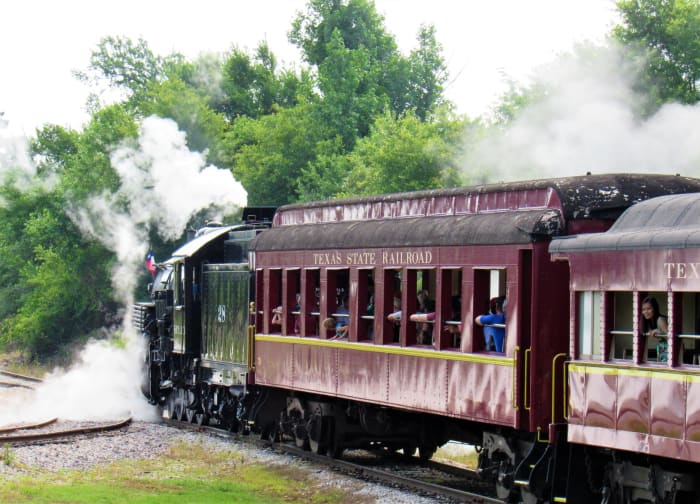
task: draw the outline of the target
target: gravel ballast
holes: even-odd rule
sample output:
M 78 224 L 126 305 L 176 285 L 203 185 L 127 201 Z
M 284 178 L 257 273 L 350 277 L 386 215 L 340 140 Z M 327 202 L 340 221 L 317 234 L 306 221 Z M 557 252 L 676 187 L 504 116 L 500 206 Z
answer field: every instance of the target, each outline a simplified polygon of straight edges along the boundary
M 82 470 L 119 460 L 151 458 L 164 454 L 171 445 L 178 443 L 202 444 L 209 449 L 219 451 L 234 451 L 240 453 L 248 461 L 272 466 L 294 464 L 295 469 L 307 472 L 310 479 L 317 481 L 320 487 L 340 488 L 356 496 L 365 502 L 390 503 L 410 503 L 427 504 L 436 501 L 402 491 L 344 476 L 319 466 L 249 444 L 201 432 L 187 432 L 163 424 L 143 422 L 134 422 L 127 428 L 118 432 L 82 437 L 65 442 L 40 445 L 20 446 L 10 448 L 12 462 L 9 466 L 0 460 L 0 479 L 8 479 L 24 474 L 33 474 L 37 471 Z

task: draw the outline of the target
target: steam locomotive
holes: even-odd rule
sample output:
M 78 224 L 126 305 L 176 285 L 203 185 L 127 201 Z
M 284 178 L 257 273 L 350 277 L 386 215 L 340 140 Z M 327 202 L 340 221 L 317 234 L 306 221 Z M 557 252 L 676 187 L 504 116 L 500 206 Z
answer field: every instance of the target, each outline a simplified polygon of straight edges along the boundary
M 700 502 L 700 492 L 694 479 L 700 465 L 700 256 L 700 180 L 671 175 L 611 174 L 496 184 L 288 205 L 262 216 L 261 209 L 247 211 L 241 224 L 204 228 L 160 266 L 150 290 L 150 301 L 134 305 L 134 322 L 148 342 L 143 393 L 168 416 L 201 424 L 212 422 L 234 431 L 255 432 L 268 439 L 291 438 L 301 447 L 336 457 L 346 449 L 365 448 L 398 451 L 427 460 L 449 439 L 474 444 L 479 450 L 479 471 L 504 501 L 589 503 Z M 668 357 L 655 353 L 655 340 L 640 331 L 640 302 L 653 295 L 668 315 Z M 482 326 L 474 322 L 494 298 L 505 300 L 504 346 L 501 353 L 490 346 Z M 332 323 L 345 319 L 343 332 Z M 410 314 L 423 313 L 416 323 Z

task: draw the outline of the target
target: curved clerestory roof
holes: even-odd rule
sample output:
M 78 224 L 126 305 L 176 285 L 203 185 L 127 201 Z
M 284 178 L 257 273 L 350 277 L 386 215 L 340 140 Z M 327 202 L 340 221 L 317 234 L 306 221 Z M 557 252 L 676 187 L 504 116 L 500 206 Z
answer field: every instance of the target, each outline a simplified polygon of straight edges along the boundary
M 689 248 L 700 247 L 700 192 L 694 193 L 661 196 L 638 203 L 628 209 L 609 230 L 603 233 L 585 234 L 553 240 L 549 248 L 550 252 L 555 253 L 666 248 Z

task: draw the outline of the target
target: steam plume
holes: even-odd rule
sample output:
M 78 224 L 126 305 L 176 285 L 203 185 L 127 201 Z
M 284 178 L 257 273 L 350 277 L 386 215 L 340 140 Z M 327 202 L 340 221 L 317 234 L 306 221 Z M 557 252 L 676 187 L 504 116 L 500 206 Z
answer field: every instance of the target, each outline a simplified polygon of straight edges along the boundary
M 476 181 L 504 181 L 574 175 L 582 175 L 586 173 L 630 172 L 678 173 L 689 176 L 700 175 L 700 152 L 697 148 L 700 138 L 700 107 L 668 103 L 651 117 L 643 119 L 640 114 L 641 100 L 632 87 L 638 69 L 625 58 L 621 48 L 579 48 L 576 54 L 564 56 L 536 72 L 534 79 L 546 92 L 546 97 L 524 110 L 512 124 L 494 132 L 478 144 L 470 161 L 467 176 Z
M 133 304 L 132 294 L 139 274 L 145 272 L 144 262 L 149 231 L 154 228 L 164 239 L 173 239 L 181 235 L 188 221 L 196 212 L 213 206 L 228 213 L 245 204 L 247 197 L 244 189 L 233 177 L 230 171 L 207 166 L 203 155 L 187 149 L 184 135 L 173 121 L 154 117 L 143 120 L 138 141 L 123 145 L 113 153 L 112 164 L 121 177 L 122 184 L 118 194 L 104 194 L 91 200 L 86 207 L 73 210 L 71 217 L 84 232 L 98 240 L 115 253 L 117 260 L 112 280 L 118 299 L 126 308 Z M 132 412 L 135 418 L 150 419 L 156 414 L 142 396 L 139 389 L 144 348 L 140 336 L 132 329 L 127 308 L 124 326 L 120 329 L 127 344 L 123 349 L 107 341 L 90 342 L 81 354 L 78 364 L 67 371 L 58 370 L 50 375 L 31 401 L 20 401 L 23 406 L 30 405 L 30 411 L 11 406 L 0 411 L 0 422 L 57 415 L 63 418 L 117 418 Z

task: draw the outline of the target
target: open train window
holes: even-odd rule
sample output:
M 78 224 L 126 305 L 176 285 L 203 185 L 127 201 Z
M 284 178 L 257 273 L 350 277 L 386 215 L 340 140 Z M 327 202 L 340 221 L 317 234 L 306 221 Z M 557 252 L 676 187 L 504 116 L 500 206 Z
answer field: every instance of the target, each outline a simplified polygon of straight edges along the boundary
M 283 298 L 282 333 L 286 335 L 297 335 L 300 333 L 301 319 L 301 309 L 300 305 L 301 297 L 301 270 L 296 269 L 285 269 L 282 286 Z
M 402 312 L 402 270 L 387 268 L 382 271 L 384 291 L 383 294 L 383 312 L 385 315 L 384 320 L 379 324 L 375 324 L 375 327 L 382 327 L 383 333 L 380 341 L 384 343 L 399 343 Z
M 505 307 L 503 312 L 507 318 L 506 280 L 506 268 L 487 268 L 474 268 L 474 284 L 473 307 L 474 319 L 481 315 L 492 314 L 492 300 L 502 297 L 501 304 Z M 480 326 L 475 324 L 474 351 L 491 351 L 504 352 L 506 345 L 504 333 L 507 321 L 506 317 L 506 323 L 491 323 Z M 487 334 L 489 337 L 487 343 Z
M 407 298 L 406 335 L 406 345 L 433 345 L 436 305 L 435 307 L 436 291 L 436 275 L 434 269 L 416 269 L 408 268 L 406 272 L 406 281 L 405 285 Z M 418 317 L 419 321 L 410 321 L 412 316 Z
M 643 349 L 641 356 L 641 361 L 654 362 L 668 362 L 668 346 L 667 339 L 668 335 L 659 338 L 642 333 L 641 321 L 642 315 L 642 309 L 643 300 L 648 297 L 656 299 L 659 306 L 660 314 L 667 317 L 668 311 L 668 293 L 658 291 L 654 292 L 640 293 L 639 298 L 638 316 L 640 320 L 640 325 L 639 329 L 641 339 L 639 348 Z
M 282 330 L 283 305 L 282 302 L 282 269 L 271 269 L 267 271 L 269 275 L 267 280 L 265 293 L 268 303 L 265 309 L 265 316 L 269 318 L 269 331 L 273 334 L 281 334 Z
M 579 358 L 588 359 L 600 359 L 603 353 L 603 340 L 601 336 L 602 298 L 601 292 L 597 291 L 585 291 L 577 293 L 578 301 L 577 313 L 578 329 L 578 354 Z
M 693 292 L 684 292 L 679 294 L 681 312 L 679 316 L 680 322 L 680 330 L 678 333 L 678 338 L 680 345 L 679 359 L 682 364 L 695 365 L 700 365 L 700 294 Z M 678 311 L 677 307 L 674 311 Z
M 301 304 L 301 332 L 302 336 L 318 336 L 320 333 L 320 269 L 307 269 L 303 270 Z
M 358 327 L 357 341 L 374 340 L 375 301 L 374 282 L 374 269 L 358 269 L 357 290 L 357 304 L 359 315 L 357 327 Z
M 323 306 L 325 299 L 325 307 L 327 316 L 335 321 L 334 327 L 330 328 L 324 327 L 322 330 L 327 338 L 347 339 L 349 335 L 350 314 L 349 311 L 349 270 L 346 268 L 338 269 L 330 268 L 326 270 L 326 291 L 321 294 L 322 298 L 321 305 Z
M 610 338 L 610 353 L 609 355 L 611 359 L 619 359 L 632 360 L 633 356 L 634 338 L 634 315 L 633 296 L 632 292 L 627 292 L 617 291 L 608 293 L 609 307 L 608 316 L 610 317 L 606 325 L 610 329 L 608 333 Z
M 443 330 L 435 329 L 440 335 L 440 348 L 459 349 L 461 344 L 462 310 L 462 268 L 446 268 L 441 270 L 440 295 L 440 303 L 438 309 L 441 315 L 440 319 L 442 322 Z

